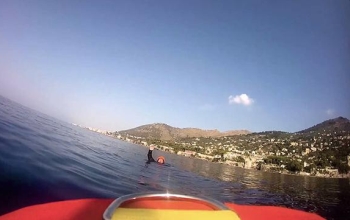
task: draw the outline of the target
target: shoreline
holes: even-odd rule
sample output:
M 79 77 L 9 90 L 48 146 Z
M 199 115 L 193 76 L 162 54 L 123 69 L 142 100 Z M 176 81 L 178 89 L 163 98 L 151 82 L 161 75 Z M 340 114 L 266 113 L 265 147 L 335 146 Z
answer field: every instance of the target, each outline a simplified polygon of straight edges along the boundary
M 256 168 L 248 168 L 243 166 L 239 166 L 232 164 L 234 163 L 238 164 L 243 162 L 230 161 L 230 163 L 222 162 L 223 161 L 214 162 L 204 158 L 190 156 L 180 155 L 173 152 L 160 149 L 156 147 L 155 149 L 177 155 L 189 158 L 193 158 L 207 161 L 213 163 L 218 163 L 223 164 L 234 167 L 237 167 L 249 170 L 254 170 L 262 172 L 271 173 L 275 173 L 285 175 L 289 175 L 305 177 L 327 178 L 332 179 L 350 179 L 350 171 L 346 174 L 336 174 L 338 175 L 323 174 L 318 172 L 314 175 L 310 173 L 303 172 L 295 173 L 291 173 L 286 170 L 281 171 L 265 170 L 260 170 Z M 147 148 L 149 148 L 150 147 L 139 143 L 136 143 L 121 139 L 111 135 L 103 134 L 106 136 L 128 143 L 136 145 Z M 94 131 L 94 132 L 99 133 L 99 132 Z
M 218 162 L 214 162 L 204 158 L 194 157 L 190 156 L 190 157 L 183 155 L 181 155 L 167 151 L 156 148 L 155 149 L 173 154 L 184 157 L 192 159 L 196 159 L 203 160 L 207 161 L 211 163 L 215 163 L 224 164 L 229 166 L 242 168 L 248 170 L 253 170 L 261 172 L 272 173 L 274 173 L 284 175 L 288 175 L 304 177 L 313 177 L 320 178 L 339 179 L 345 179 L 350 178 L 350 172 L 347 174 L 339 174 L 335 176 L 324 174 L 318 173 L 320 174 L 313 175 L 309 173 L 304 172 L 296 173 L 291 173 L 285 170 L 280 172 L 271 170 L 260 170 L 256 168 L 247 168 L 243 166 L 237 166 L 231 163 L 221 162 L 223 161 Z M 142 144 L 134 143 L 123 140 L 117 138 L 115 138 L 124 142 L 130 143 L 147 148 L 149 148 L 150 147 Z M 242 163 L 240 162 L 231 161 L 229 162 L 238 163 Z
M 291 173 L 285 170 L 283 173 L 283 171 L 277 172 L 279 171 L 267 170 L 260 170 L 256 168 L 248 168 L 241 166 L 237 166 L 229 163 L 221 162 L 215 162 L 208 160 L 200 158 L 194 157 L 194 158 L 202 160 L 205 160 L 212 163 L 217 163 L 224 164 L 229 166 L 236 167 L 248 170 L 254 170 L 259 172 L 272 173 L 284 175 L 296 176 L 305 177 L 325 178 L 334 179 L 346 179 L 350 178 L 350 172 L 347 174 L 339 174 L 335 176 L 333 176 L 325 174 L 320 174 L 320 173 L 315 175 L 308 173 L 304 172 L 296 173 Z M 181 156 L 183 155 L 178 155 Z M 191 158 L 190 156 L 189 158 Z

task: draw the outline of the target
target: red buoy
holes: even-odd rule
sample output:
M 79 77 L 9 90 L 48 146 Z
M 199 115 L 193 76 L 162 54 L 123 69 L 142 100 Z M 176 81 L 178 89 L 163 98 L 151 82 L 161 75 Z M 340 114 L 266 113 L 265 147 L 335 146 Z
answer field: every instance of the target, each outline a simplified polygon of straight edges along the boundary
M 165 162 L 165 158 L 163 156 L 159 156 L 157 159 L 157 162 L 161 164 L 164 164 Z

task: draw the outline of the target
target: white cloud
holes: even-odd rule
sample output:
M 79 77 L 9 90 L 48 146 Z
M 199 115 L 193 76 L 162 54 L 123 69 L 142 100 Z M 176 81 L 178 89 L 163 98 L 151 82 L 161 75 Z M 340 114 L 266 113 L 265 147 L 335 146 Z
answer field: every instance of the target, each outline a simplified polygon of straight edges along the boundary
M 335 112 L 333 109 L 328 109 L 327 111 L 326 109 L 326 114 L 330 116 L 333 116 Z
M 246 94 L 243 94 L 234 96 L 230 95 L 228 99 L 229 100 L 229 104 L 241 104 L 247 106 L 252 105 L 254 102 L 255 101 Z

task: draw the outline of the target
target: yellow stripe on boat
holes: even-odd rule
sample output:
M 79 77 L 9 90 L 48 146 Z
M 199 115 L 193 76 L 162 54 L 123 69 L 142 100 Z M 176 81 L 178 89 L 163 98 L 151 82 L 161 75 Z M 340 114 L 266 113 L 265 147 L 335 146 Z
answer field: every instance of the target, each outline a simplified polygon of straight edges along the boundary
M 128 220 L 176 220 L 197 219 L 204 220 L 228 220 L 226 219 L 233 220 L 241 220 L 236 213 L 230 210 L 165 210 L 157 209 L 159 210 L 151 209 L 146 209 L 124 208 L 118 208 L 114 213 L 111 220 L 119 220 L 123 219 Z

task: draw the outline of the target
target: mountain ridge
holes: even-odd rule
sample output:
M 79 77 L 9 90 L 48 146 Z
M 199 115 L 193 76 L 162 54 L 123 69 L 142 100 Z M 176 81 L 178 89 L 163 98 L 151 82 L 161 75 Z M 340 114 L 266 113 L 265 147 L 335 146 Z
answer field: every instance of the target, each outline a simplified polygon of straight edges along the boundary
M 184 128 L 173 127 L 167 124 L 163 123 L 153 123 L 139 126 L 131 129 L 124 130 L 117 132 L 123 135 L 128 135 L 137 136 L 149 139 L 167 140 L 172 141 L 190 137 L 218 137 L 240 135 L 244 135 L 254 133 L 266 133 L 273 132 L 292 133 L 294 132 L 274 131 L 251 132 L 243 129 L 241 130 L 231 130 L 222 132 L 216 129 L 212 129 L 206 130 L 207 129 L 194 128 L 190 127 Z M 350 122 L 348 118 L 342 117 L 336 117 L 338 118 L 329 119 L 303 130 L 293 133 L 306 133 L 343 130 L 350 130 Z
M 335 118 L 327 120 L 324 121 L 308 128 L 297 132 L 295 133 L 303 133 L 318 132 L 322 132 L 327 131 L 327 132 L 331 131 L 344 130 L 349 131 L 350 129 L 350 123 L 349 119 L 340 116 L 340 117 Z
M 164 123 L 155 123 L 151 124 L 142 125 L 128 130 L 119 131 L 120 134 L 127 135 L 125 134 L 136 136 L 152 139 L 167 140 L 177 140 L 182 138 L 191 137 L 218 137 L 234 135 L 247 134 L 252 133 L 247 130 L 233 130 L 222 132 L 216 129 L 208 130 L 197 128 L 190 128 L 192 127 L 183 128 L 173 127 Z

